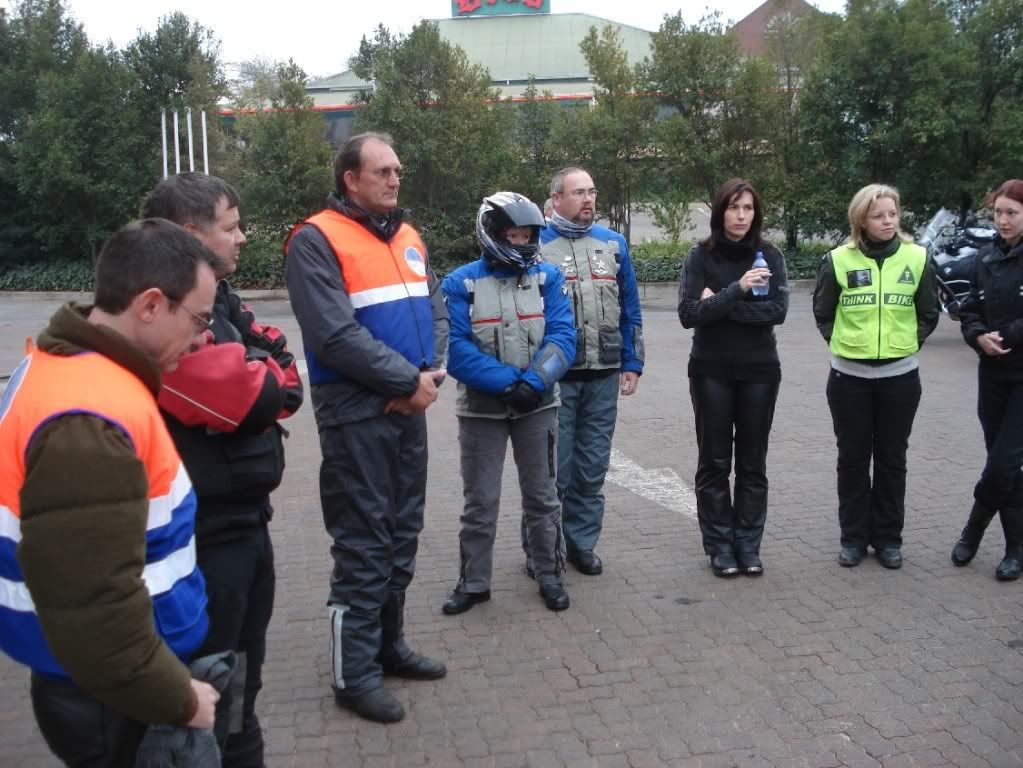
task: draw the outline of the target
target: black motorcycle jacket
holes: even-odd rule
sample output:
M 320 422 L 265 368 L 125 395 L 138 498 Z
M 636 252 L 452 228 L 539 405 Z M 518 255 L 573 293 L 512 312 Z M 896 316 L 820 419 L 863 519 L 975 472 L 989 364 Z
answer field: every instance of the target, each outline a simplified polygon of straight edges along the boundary
M 192 481 L 199 502 L 196 521 L 196 534 L 201 542 L 234 538 L 267 523 L 272 513 L 269 495 L 280 484 L 284 470 L 283 430 L 278 421 L 294 413 L 303 401 L 302 383 L 292 354 L 288 351 L 284 335 L 275 327 L 259 323 L 226 281 L 219 282 L 208 344 L 182 357 L 176 370 L 165 375 L 158 401 L 170 433 Z
M 991 373 L 1023 381 L 1023 240 L 1012 247 L 1000 237 L 978 252 L 971 277 L 969 294 L 963 302 L 961 310 L 961 331 L 966 342 L 977 351 L 981 358 L 981 364 Z M 980 335 L 997 330 L 1003 338 L 1003 346 L 1012 350 L 1009 354 L 999 356 L 989 356 L 982 351 L 978 342 Z

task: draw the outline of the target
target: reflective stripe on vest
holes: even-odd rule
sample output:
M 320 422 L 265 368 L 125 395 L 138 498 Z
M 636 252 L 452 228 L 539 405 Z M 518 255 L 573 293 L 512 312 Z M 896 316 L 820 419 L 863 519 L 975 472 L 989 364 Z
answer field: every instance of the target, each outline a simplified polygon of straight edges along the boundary
M 605 241 L 590 236 L 577 239 L 558 237 L 541 246 L 541 252 L 546 261 L 556 266 L 562 271 L 571 294 L 577 339 L 577 353 L 572 365 L 573 369 L 608 369 L 621 367 L 622 338 L 620 328 L 621 309 L 617 276 L 619 265 L 619 243 L 613 239 Z
M 323 235 L 338 261 L 343 279 L 358 322 L 376 339 L 398 352 L 417 368 L 428 368 L 434 361 L 433 317 L 427 276 L 426 249 L 416 231 L 405 222 L 389 242 L 383 242 L 359 223 L 333 210 L 325 210 L 309 218 L 305 223 L 315 226 Z M 343 379 L 343 374 L 322 364 L 310 348 L 305 349 L 311 385 Z
M 137 377 L 104 356 L 90 352 L 67 357 L 34 350 L 21 362 L 0 404 L 0 648 L 12 658 L 46 675 L 61 677 L 67 676 L 48 648 L 16 556 L 20 535 L 20 492 L 25 480 L 25 462 L 33 439 L 48 422 L 67 414 L 92 414 L 117 428 L 126 436 L 146 471 L 149 486 L 145 563 L 141 576 L 153 602 L 155 628 L 178 657 L 186 662 L 203 642 L 207 629 L 205 584 L 196 564 L 194 527 L 197 498 L 151 393 Z
M 482 352 L 520 370 L 528 368 L 543 344 L 545 325 L 543 292 L 547 274 L 542 271 L 536 270 L 517 277 L 492 275 L 463 280 L 467 293 L 473 298 L 469 308 L 472 333 L 477 345 Z M 461 382 L 457 384 L 456 415 L 499 418 L 514 417 L 516 413 L 501 399 L 467 387 Z M 546 393 L 539 409 L 557 406 L 557 386 Z
M 922 247 L 903 242 L 897 251 L 883 260 L 883 265 L 879 270 L 877 262 L 854 247 L 842 246 L 831 252 L 835 278 L 840 290 L 830 347 L 836 356 L 854 360 L 873 359 L 902 359 L 915 353 L 919 350 L 916 309 L 914 298 L 924 269 L 926 254 Z

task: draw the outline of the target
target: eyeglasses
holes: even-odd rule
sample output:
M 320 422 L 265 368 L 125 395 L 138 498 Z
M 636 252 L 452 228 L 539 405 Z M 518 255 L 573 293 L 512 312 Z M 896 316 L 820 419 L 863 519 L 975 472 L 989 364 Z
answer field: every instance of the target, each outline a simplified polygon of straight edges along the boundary
M 192 318 L 196 333 L 199 334 L 204 332 L 212 327 L 215 318 L 209 313 L 198 314 L 188 309 L 183 303 L 178 305 L 187 312 Z
M 382 168 L 372 171 L 372 173 L 382 180 L 385 181 L 389 179 L 392 174 L 400 181 L 402 179 L 403 175 L 402 169 L 388 168 Z
M 596 198 L 597 194 L 596 188 L 590 188 L 588 189 L 580 188 L 569 191 L 568 194 L 573 197 L 579 199 L 590 197 Z

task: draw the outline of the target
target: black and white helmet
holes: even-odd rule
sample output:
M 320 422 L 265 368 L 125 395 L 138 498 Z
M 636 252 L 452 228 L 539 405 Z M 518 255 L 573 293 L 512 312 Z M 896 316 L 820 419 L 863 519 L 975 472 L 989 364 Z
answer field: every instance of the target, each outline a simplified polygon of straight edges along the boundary
M 479 209 L 476 221 L 476 233 L 483 251 L 484 258 L 491 262 L 517 269 L 526 269 L 539 259 L 539 231 L 546 224 L 538 207 L 526 197 L 518 193 L 501 191 L 485 198 Z M 529 227 L 532 231 L 529 242 L 523 245 L 513 245 L 502 236 L 502 232 L 510 227 Z

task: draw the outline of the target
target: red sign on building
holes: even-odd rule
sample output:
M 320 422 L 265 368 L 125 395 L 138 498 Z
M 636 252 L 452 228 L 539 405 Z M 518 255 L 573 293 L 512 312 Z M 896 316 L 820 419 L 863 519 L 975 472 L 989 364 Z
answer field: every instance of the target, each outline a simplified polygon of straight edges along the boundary
M 506 15 L 529 13 L 550 13 L 550 0 L 452 0 L 452 16 L 457 17 L 461 16 Z

